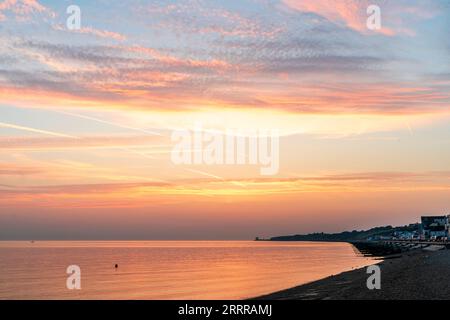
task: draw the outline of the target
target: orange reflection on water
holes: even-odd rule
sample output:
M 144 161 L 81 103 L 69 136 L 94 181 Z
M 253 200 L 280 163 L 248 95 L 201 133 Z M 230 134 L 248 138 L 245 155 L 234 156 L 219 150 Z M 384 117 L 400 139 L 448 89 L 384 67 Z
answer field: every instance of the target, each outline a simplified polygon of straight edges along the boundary
M 239 299 L 252 297 L 312 281 L 358 267 L 372 264 L 373 260 L 357 255 L 351 245 L 346 243 L 282 242 L 222 241 L 72 241 L 62 242 L 52 241 L 42 242 L 0 242 L 0 268 L 2 272 L 0 276 L 0 298 L 21 299 Z M 79 265 L 82 271 L 81 290 L 66 290 L 66 267 L 73 264 Z

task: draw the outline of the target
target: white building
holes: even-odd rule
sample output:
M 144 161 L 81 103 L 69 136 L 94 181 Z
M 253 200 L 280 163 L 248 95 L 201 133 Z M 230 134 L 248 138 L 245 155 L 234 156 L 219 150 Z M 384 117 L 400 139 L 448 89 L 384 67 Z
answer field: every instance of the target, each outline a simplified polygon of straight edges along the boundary
M 450 236 L 450 215 L 446 216 L 445 215 L 441 216 L 422 216 L 421 219 L 422 234 L 425 239 L 434 238 L 445 238 Z

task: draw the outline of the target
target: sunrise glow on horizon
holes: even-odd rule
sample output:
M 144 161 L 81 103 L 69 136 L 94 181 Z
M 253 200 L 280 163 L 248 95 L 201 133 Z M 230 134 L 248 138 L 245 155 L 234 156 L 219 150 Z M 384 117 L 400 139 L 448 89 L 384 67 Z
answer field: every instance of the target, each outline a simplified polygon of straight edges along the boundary
M 433 0 L 342 1 L 331 7 L 332 0 L 250 0 L 216 1 L 196 0 L 108 2 L 104 1 L 76 1 L 81 11 L 81 29 L 69 30 L 66 23 L 70 1 L 0 0 L 0 239 L 247 239 L 305 232 L 340 231 L 416 222 L 421 214 L 444 214 L 450 203 L 450 7 L 445 1 Z M 198 123 L 209 132 L 275 130 L 279 132 L 279 169 L 275 175 L 261 176 L 260 167 L 250 164 L 200 164 L 176 165 L 170 160 L 174 144 L 171 137 L 174 130 L 193 130 Z M 369 30 L 366 25 L 368 5 L 380 5 L 383 26 L 378 30 Z

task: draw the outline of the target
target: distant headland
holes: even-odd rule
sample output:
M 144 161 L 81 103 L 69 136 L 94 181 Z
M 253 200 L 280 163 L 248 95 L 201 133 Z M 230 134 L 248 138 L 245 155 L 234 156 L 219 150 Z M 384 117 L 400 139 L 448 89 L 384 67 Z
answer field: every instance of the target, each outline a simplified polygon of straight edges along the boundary
M 339 232 L 341 233 L 317 233 L 277 236 L 266 239 L 256 237 L 255 241 L 309 241 L 344 242 L 367 241 L 392 240 L 415 240 L 448 241 L 450 238 L 450 215 L 444 215 L 440 216 L 421 216 L 421 223 L 415 223 L 403 226 L 394 227 L 390 226 L 375 227 L 368 230 L 356 231 L 358 230 Z
M 258 241 L 317 241 L 338 242 L 342 241 L 346 242 L 353 241 L 358 241 L 372 239 L 389 239 L 397 235 L 412 234 L 412 236 L 420 234 L 420 223 L 396 227 L 389 226 L 375 227 L 368 230 L 356 231 L 358 230 L 339 232 L 341 233 L 318 233 L 302 234 L 281 236 L 277 236 L 266 239 L 255 238 Z

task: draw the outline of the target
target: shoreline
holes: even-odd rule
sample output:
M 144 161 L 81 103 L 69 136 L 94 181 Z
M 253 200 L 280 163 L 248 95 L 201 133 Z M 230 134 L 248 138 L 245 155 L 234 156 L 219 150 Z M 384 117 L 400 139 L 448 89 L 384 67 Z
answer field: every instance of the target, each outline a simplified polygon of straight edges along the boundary
M 427 299 L 446 300 L 450 299 L 450 289 L 448 285 L 450 278 L 450 250 L 430 251 L 418 249 L 406 252 L 400 256 L 389 258 L 373 265 L 379 265 L 381 272 L 381 290 L 369 290 L 366 285 L 367 280 L 370 275 L 366 273 L 367 267 L 357 269 L 345 272 L 291 288 L 252 298 L 252 300 L 408 300 Z

